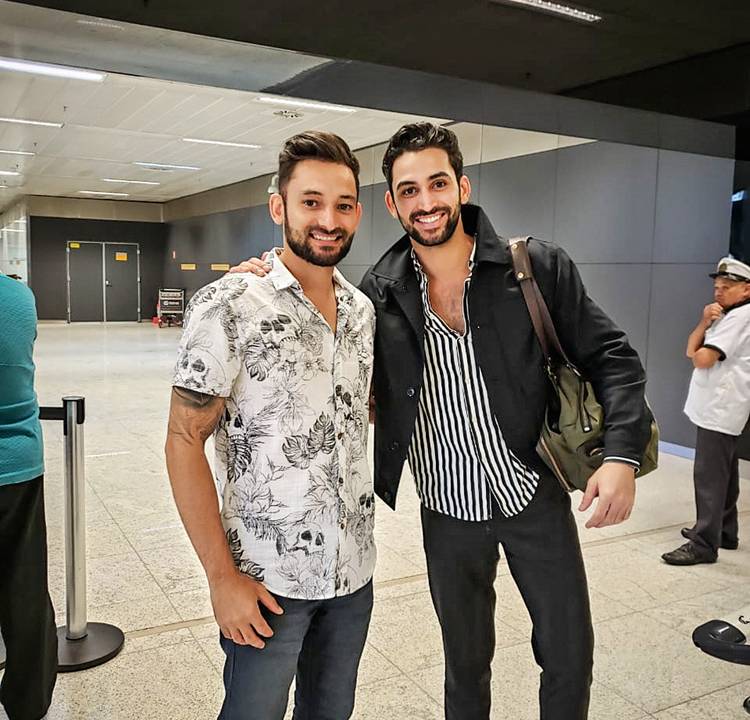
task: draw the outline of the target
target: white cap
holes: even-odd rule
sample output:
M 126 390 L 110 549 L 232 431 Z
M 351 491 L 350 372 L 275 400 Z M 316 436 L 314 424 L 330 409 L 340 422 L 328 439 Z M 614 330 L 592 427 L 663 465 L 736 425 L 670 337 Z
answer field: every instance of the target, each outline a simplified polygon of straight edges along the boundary
M 719 261 L 716 271 L 708 276 L 714 278 L 721 277 L 725 277 L 731 280 L 750 282 L 750 266 L 732 257 L 724 257 Z

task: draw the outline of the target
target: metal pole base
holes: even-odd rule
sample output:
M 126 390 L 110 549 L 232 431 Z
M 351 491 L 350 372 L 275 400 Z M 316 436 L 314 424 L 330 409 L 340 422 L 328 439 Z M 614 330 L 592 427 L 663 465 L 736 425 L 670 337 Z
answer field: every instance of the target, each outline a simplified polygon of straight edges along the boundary
M 118 627 L 101 623 L 88 623 L 86 636 L 79 640 L 70 640 L 66 637 L 67 627 L 61 627 L 57 628 L 58 644 L 58 672 L 62 673 L 79 671 L 98 666 L 107 662 L 116 656 L 122 649 L 124 642 L 124 634 Z

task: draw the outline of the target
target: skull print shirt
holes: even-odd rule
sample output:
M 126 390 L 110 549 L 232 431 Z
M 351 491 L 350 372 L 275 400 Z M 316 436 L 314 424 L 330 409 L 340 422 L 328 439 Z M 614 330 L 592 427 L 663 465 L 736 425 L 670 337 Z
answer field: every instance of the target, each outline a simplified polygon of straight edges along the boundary
M 370 582 L 375 565 L 373 487 L 367 460 L 368 400 L 372 370 L 375 315 L 371 302 L 334 269 L 334 282 L 337 305 L 336 333 L 302 291 L 298 282 L 274 252 L 271 272 L 263 279 L 249 273 L 228 275 L 200 289 L 189 303 L 173 385 L 227 398 L 226 410 L 214 434 L 216 482 L 221 501 L 222 524 L 237 568 L 264 583 L 273 594 L 296 599 L 325 599 L 350 594 Z

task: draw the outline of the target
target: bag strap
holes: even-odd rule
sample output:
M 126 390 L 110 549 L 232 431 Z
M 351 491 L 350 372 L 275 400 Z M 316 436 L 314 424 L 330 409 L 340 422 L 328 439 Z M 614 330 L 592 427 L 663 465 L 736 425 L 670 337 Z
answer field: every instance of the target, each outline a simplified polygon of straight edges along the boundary
M 529 236 L 512 237 L 509 241 L 515 276 L 519 283 L 532 321 L 533 326 L 546 360 L 548 367 L 552 365 L 551 347 L 568 367 L 575 370 L 575 366 L 571 363 L 561 345 L 547 305 L 535 279 L 528 249 Z

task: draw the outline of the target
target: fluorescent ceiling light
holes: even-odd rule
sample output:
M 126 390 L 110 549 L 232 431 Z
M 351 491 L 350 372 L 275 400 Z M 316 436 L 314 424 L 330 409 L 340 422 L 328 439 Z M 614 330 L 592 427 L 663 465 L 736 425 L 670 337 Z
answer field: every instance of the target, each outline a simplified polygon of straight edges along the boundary
M 0 170 L 0 176 L 19 176 L 20 174 L 19 172 L 13 171 L 4 171 Z
M 48 127 L 62 128 L 64 124 L 60 123 L 16 118 L 0 117 L 0 122 L 16 124 L 39 126 Z
M 261 145 L 236 142 L 221 141 L 192 138 L 181 138 L 185 142 L 214 145 L 232 147 L 254 149 L 260 149 Z
M 151 181 L 130 180 L 120 179 L 106 178 L 102 178 L 100 181 L 110 183 L 119 183 L 132 184 L 152 186 L 157 186 L 161 184 L 159 182 Z
M 320 103 L 312 101 L 298 100 L 291 98 L 287 98 L 267 96 L 256 97 L 256 101 L 268 104 L 286 106 L 296 108 L 304 108 L 346 113 L 353 113 L 357 111 L 356 108 Z
M 590 23 L 598 22 L 602 20 L 602 16 L 579 8 L 546 0 L 493 0 L 493 2 L 511 5 L 523 6 L 532 9 Z
M 0 154 L 14 155 L 23 156 L 34 156 L 35 153 L 27 151 L 18 151 L 4 150 L 0 150 Z
M 58 65 L 54 65 L 6 58 L 0 58 L 0 70 L 4 70 L 69 79 L 102 82 L 106 76 L 104 73 Z
M 166 164 L 149 162 L 136 162 L 133 164 L 143 167 L 158 169 L 163 169 L 170 170 L 168 169 L 187 170 L 200 170 L 201 168 L 195 166 Z
M 80 194 L 95 196 L 120 197 L 126 197 L 130 195 L 128 193 L 110 192 L 92 191 L 86 190 L 82 190 L 77 192 Z
M 114 23 L 98 20 L 84 20 L 80 19 L 76 22 L 82 25 L 99 27 L 103 27 L 112 29 L 123 30 L 123 27 Z

